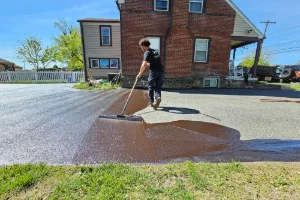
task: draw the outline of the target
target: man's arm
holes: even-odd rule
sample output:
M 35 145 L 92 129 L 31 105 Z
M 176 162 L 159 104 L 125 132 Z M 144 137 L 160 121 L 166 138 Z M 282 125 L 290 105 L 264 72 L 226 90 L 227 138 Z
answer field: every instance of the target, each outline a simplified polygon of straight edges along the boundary
M 143 61 L 141 66 L 139 74 L 138 73 L 137 78 L 140 78 L 148 65 L 149 67 L 150 65 L 151 64 L 146 61 Z

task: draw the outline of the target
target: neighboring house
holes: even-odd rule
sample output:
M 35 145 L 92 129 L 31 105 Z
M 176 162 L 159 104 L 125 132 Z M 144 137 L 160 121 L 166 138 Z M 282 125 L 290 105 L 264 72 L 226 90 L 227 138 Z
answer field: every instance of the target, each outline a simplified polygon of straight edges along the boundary
M 87 81 L 87 76 L 95 78 L 108 78 L 108 74 L 114 74 L 120 72 L 121 60 L 121 48 L 120 25 L 120 20 L 116 19 L 107 19 L 89 18 L 78 20 L 80 24 L 83 50 L 84 66 L 86 74 L 86 79 Z
M 123 0 L 117 0 L 117 5 L 120 11 L 121 27 L 122 55 L 122 65 L 123 85 L 128 88 L 132 83 L 139 70 L 143 57 L 143 53 L 138 45 L 139 40 L 147 36 L 152 44 L 151 48 L 156 49 L 160 52 L 165 69 L 165 88 L 181 88 L 224 87 L 228 87 L 226 80 L 229 70 L 229 62 L 231 53 L 235 56 L 235 49 L 254 43 L 260 43 L 263 39 L 263 35 L 240 10 L 235 6 L 231 0 Z
M 0 71 L 9 71 L 7 70 L 12 71 L 14 71 L 14 66 L 16 65 L 12 62 L 5 60 L 1 58 L 0 59 Z
M 15 71 L 19 71 L 23 69 L 24 68 L 17 65 L 14 65 L 14 69 Z

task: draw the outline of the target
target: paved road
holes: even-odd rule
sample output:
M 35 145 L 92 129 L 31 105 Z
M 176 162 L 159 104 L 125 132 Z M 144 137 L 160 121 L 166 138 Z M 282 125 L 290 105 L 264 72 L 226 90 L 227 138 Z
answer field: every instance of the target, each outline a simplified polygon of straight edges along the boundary
M 23 85 L 14 84 L 12 85 L 0 84 L 0 165 L 16 163 L 43 162 L 55 164 L 67 164 L 72 163 L 72 160 L 85 134 L 94 122 L 98 115 L 102 112 L 125 91 L 121 89 L 102 91 L 85 91 L 73 89 L 71 84 L 39 84 Z

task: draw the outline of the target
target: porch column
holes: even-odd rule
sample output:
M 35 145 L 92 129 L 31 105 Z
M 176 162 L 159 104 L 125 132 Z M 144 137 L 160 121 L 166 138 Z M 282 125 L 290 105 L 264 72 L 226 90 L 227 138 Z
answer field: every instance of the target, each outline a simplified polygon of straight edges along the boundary
M 253 68 L 253 73 L 252 77 L 256 77 L 257 66 L 258 64 L 261 51 L 262 45 L 262 40 L 260 40 L 257 42 L 257 46 L 255 58 Z
M 236 48 L 234 48 L 233 56 L 233 60 L 235 60 L 236 54 Z

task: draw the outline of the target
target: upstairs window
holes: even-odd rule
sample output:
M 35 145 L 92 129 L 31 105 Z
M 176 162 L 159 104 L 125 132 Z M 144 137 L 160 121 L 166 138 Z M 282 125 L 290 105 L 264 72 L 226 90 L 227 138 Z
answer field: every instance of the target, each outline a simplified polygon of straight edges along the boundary
M 195 44 L 195 49 L 194 62 L 208 62 L 208 49 L 209 39 L 196 39 Z
M 100 41 L 101 39 L 100 45 L 103 46 L 112 46 L 111 41 L 111 27 L 109 26 L 100 26 Z
M 203 9 L 203 1 L 205 0 L 190 0 L 190 12 L 202 13 Z
M 159 11 L 168 11 L 169 9 L 169 0 L 154 0 L 154 10 Z

